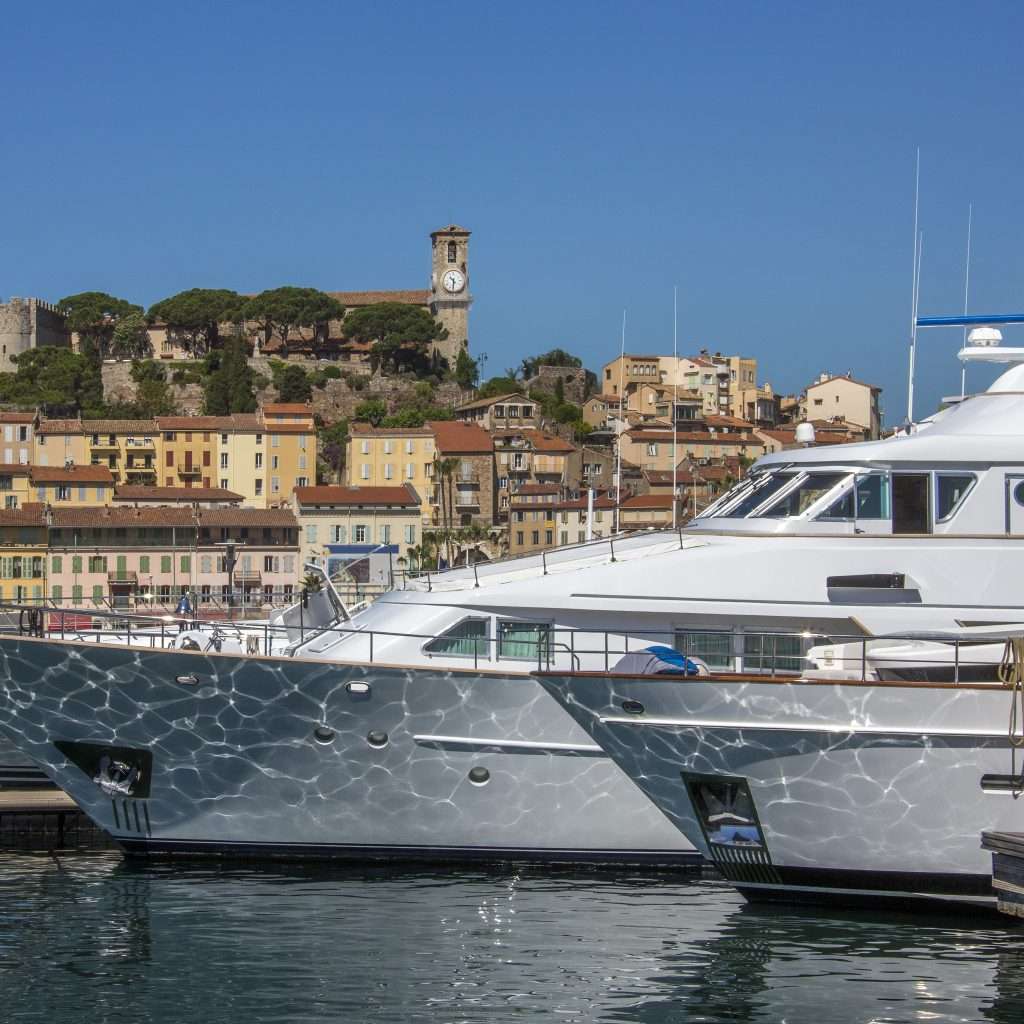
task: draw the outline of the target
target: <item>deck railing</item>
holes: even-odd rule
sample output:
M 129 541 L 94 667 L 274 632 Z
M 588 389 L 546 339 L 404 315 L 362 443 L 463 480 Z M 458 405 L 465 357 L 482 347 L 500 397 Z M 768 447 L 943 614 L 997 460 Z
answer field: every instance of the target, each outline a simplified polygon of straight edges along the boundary
M 495 635 L 461 636 L 372 629 L 335 622 L 325 625 L 307 618 L 303 601 L 299 601 L 297 623 L 288 626 L 242 619 L 207 618 L 196 614 L 141 615 L 114 608 L 42 608 L 37 604 L 0 603 L 0 620 L 10 632 L 95 643 L 116 643 L 160 649 L 184 632 L 199 629 L 204 639 L 200 650 L 220 652 L 225 639 L 239 640 L 242 654 L 302 656 L 307 643 L 333 634 L 341 641 L 359 636 L 366 644 L 354 658 L 346 659 L 343 644 L 337 651 L 340 660 L 358 660 L 380 665 L 382 649 L 395 640 L 419 640 L 419 652 L 428 661 L 438 659 L 449 668 L 451 662 L 479 669 L 519 666 L 522 671 L 580 671 L 615 672 L 617 660 L 629 654 L 645 653 L 652 646 L 667 646 L 688 657 L 702 659 L 708 652 L 694 649 L 689 638 L 715 636 L 729 641 L 726 650 L 713 651 L 712 660 L 727 659 L 729 665 L 709 664 L 713 678 L 797 678 L 813 667 L 807 653 L 810 647 L 827 645 L 833 649 L 828 666 L 849 673 L 833 681 L 867 679 L 873 648 L 905 645 L 909 640 L 941 643 L 948 656 L 888 659 L 894 678 L 914 682 L 914 673 L 937 673 L 948 683 L 998 682 L 998 658 L 971 656 L 979 645 L 1003 645 L 1008 639 L 1024 637 L 1024 623 L 982 633 L 961 632 L 909 633 L 874 636 L 749 629 L 717 631 L 705 626 L 640 629 L 617 627 L 568 628 L 496 616 L 498 622 L 520 627 L 514 640 L 502 635 L 498 625 Z M 431 643 L 442 643 L 446 648 L 430 651 Z M 523 636 L 524 629 L 533 628 L 536 637 Z M 94 619 L 108 624 L 94 629 Z M 836 647 L 850 645 L 844 654 Z

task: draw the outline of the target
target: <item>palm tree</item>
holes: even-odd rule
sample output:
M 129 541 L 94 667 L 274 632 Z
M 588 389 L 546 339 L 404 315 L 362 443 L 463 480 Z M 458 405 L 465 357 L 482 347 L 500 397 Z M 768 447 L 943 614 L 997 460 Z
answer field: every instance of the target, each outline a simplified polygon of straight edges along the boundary
M 440 501 L 442 513 L 442 531 L 445 536 L 445 543 L 449 565 L 453 564 L 452 535 L 454 503 L 453 498 L 453 478 L 455 471 L 459 464 L 459 460 L 454 458 L 438 458 L 435 454 L 434 465 L 434 475 L 440 494 Z

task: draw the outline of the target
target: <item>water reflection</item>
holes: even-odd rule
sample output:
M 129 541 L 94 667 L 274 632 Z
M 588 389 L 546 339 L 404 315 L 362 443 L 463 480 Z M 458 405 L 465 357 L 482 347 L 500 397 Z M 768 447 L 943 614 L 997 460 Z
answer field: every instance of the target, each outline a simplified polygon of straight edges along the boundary
M 551 1016 L 557 1019 L 635 1022 L 716 1021 L 1019 1021 L 1024 1019 L 1024 934 L 986 921 L 812 912 L 747 906 L 726 886 L 714 880 L 628 874 L 548 874 L 532 869 L 446 874 L 424 871 L 131 867 L 114 858 L 66 859 L 60 871 L 51 862 L 13 858 L 0 862 L 0 995 L 6 1020 L 95 1021 L 496 1021 Z

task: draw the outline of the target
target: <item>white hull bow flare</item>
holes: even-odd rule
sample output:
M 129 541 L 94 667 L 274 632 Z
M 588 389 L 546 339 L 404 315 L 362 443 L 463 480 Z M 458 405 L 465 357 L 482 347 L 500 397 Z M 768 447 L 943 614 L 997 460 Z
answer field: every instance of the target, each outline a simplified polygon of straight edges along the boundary
M 499 673 L 360 666 L 297 658 L 249 657 L 4 637 L 0 639 L 0 731 L 37 763 L 129 853 L 303 857 L 409 858 L 439 860 L 527 858 L 570 862 L 689 863 L 699 860 L 689 844 L 528 674 L 516 680 Z

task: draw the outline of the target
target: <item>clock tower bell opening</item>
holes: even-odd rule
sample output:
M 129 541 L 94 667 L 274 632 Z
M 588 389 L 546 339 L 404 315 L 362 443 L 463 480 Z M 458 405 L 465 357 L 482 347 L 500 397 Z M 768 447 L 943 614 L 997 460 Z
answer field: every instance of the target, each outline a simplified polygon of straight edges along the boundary
M 469 287 L 468 254 L 470 231 L 454 223 L 431 233 L 432 251 L 432 269 L 430 299 L 430 311 L 448 332 L 448 337 L 435 343 L 435 350 L 448 361 L 449 367 L 454 368 L 459 351 L 468 350 L 468 312 L 473 300 Z

